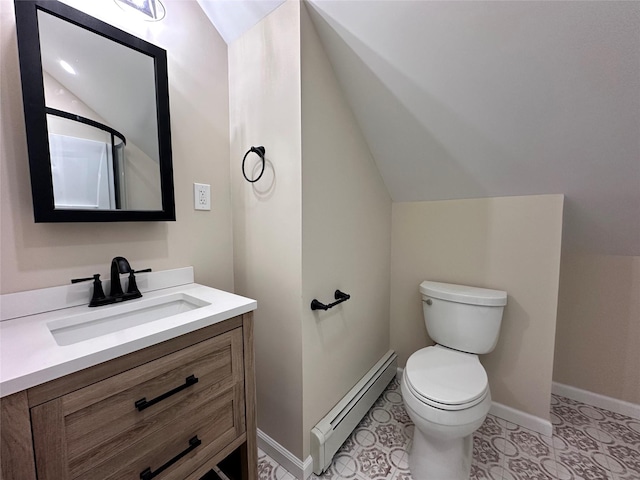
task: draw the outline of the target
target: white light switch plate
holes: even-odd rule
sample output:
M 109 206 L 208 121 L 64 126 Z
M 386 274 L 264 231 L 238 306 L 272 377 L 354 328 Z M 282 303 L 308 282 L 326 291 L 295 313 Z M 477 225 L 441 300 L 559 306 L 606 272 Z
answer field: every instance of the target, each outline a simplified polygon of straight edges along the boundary
M 210 199 L 210 184 L 204 184 L 194 183 L 194 206 L 195 210 L 211 210 Z

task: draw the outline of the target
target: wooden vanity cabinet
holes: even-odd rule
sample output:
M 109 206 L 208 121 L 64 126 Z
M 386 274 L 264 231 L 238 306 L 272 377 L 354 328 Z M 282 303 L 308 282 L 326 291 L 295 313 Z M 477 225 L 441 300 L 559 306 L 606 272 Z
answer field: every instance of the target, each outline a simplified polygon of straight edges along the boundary
M 122 480 L 126 479 L 139 480 L 198 480 L 234 451 L 239 450 L 241 480 L 257 480 L 257 456 L 255 410 L 255 391 L 252 314 L 248 313 L 29 389 L 2 399 L 2 480 Z

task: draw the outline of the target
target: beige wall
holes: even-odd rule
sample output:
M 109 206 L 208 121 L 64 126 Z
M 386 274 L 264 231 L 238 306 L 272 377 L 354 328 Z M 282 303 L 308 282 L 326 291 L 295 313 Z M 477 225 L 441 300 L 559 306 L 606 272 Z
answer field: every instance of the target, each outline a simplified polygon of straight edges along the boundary
M 303 461 L 309 454 L 309 437 L 311 429 L 389 348 L 389 299 L 391 202 L 366 145 L 343 96 L 314 30 L 301 3 L 289 0 L 229 47 L 235 284 L 237 292 L 257 299 L 256 324 L 256 355 L 258 391 L 258 427 Z M 268 164 L 263 178 L 252 186 L 243 179 L 240 168 L 243 155 L 250 146 L 265 145 Z M 329 303 L 336 288 L 354 296 L 348 303 L 327 313 L 313 313 L 308 306 L 314 297 Z M 254 155 L 250 155 L 246 171 L 254 178 Z
M 197 282 L 229 290 L 233 288 L 231 217 L 229 185 L 229 144 L 227 54 L 226 46 L 195 1 L 166 0 L 167 17 L 157 24 L 125 21 L 118 6 L 111 0 L 78 2 L 91 14 L 160 46 L 168 51 L 169 85 L 177 222 L 53 224 L 35 224 L 33 218 L 17 52 L 13 1 L 0 0 L 1 91 L 0 96 L 0 292 L 5 293 L 64 284 L 74 277 L 83 277 L 93 273 L 108 274 L 110 259 L 118 254 L 127 257 L 135 268 L 151 267 L 156 270 L 194 265 Z M 193 182 L 211 183 L 212 211 L 193 211 Z M 185 34 L 185 25 L 189 25 L 189 35 Z
M 355 119 L 345 100 L 332 68 L 304 6 L 301 19 L 302 67 L 302 227 L 303 303 L 302 307 L 303 361 L 304 459 L 309 453 L 310 430 L 360 379 L 389 349 L 389 302 L 391 201 Z M 348 302 L 328 311 L 310 311 L 309 304 L 314 297 L 327 304 L 334 301 L 333 294 L 337 288 L 353 296 Z
M 422 280 L 432 280 L 506 290 L 508 295 L 500 337 L 495 351 L 480 358 L 487 371 L 494 401 L 548 420 L 551 386 L 559 276 L 563 195 L 535 196 L 425 202 L 394 203 L 392 220 L 391 297 L 391 345 L 398 353 L 403 365 L 411 353 L 432 343 L 426 333 L 418 287 Z
M 231 157 L 232 169 L 235 291 L 258 300 L 258 308 L 255 314 L 255 333 L 258 427 L 297 457 L 302 459 L 302 335 L 301 331 L 302 291 L 302 240 L 300 69 L 300 4 L 296 1 L 288 1 L 229 46 Z M 267 167 L 264 176 L 253 185 L 245 181 L 240 170 L 244 154 L 250 147 L 260 145 L 266 148 Z M 256 175 L 253 165 L 257 155 L 250 154 L 247 164 L 247 172 L 251 179 Z
M 640 374 L 638 369 L 640 365 L 640 257 L 598 255 L 563 251 L 561 264 L 560 287 L 554 369 L 554 381 L 640 405 Z

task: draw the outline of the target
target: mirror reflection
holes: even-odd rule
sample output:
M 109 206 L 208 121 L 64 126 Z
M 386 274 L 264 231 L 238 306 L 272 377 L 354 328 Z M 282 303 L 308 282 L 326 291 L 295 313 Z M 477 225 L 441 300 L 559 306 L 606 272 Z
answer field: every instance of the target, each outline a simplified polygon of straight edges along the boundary
M 90 210 L 162 210 L 160 158 L 158 139 L 154 58 L 71 23 L 42 10 L 37 11 L 52 180 L 55 209 Z

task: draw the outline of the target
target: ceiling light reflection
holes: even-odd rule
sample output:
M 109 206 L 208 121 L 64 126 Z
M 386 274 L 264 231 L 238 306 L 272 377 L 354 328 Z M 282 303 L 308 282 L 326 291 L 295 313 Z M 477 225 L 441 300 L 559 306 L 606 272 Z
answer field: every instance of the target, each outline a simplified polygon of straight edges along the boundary
M 76 75 L 76 71 L 74 69 L 70 64 L 63 60 L 60 60 L 59 63 L 62 67 L 64 70 L 73 75 Z

